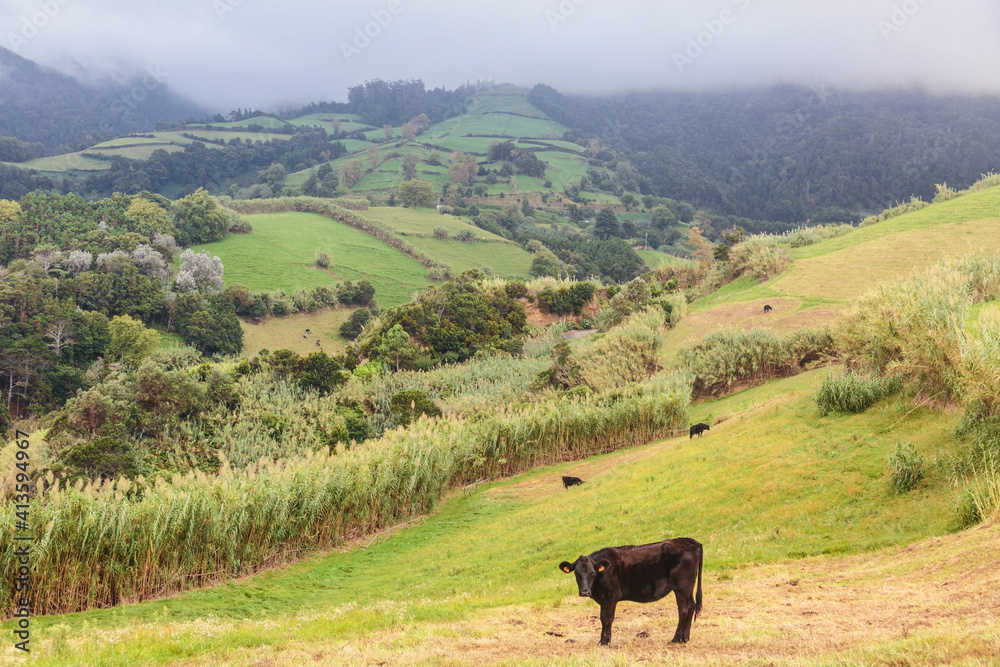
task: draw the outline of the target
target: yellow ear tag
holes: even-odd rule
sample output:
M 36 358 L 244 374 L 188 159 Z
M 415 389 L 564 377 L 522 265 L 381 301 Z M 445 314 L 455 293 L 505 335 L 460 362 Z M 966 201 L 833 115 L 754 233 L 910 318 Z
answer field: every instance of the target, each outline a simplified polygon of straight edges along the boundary
M 598 568 L 598 572 L 602 572 L 606 569 L 605 568 L 603 565 Z

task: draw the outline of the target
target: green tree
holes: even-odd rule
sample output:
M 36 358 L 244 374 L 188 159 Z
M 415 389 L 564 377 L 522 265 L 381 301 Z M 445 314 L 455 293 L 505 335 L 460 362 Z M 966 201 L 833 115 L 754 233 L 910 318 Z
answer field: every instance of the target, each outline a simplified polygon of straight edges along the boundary
M 126 315 L 113 317 L 109 325 L 110 343 L 107 348 L 107 352 L 110 359 L 130 365 L 136 365 L 159 347 L 159 336 L 157 332 L 146 328 L 141 322 Z
M 167 212 L 160 206 L 141 197 L 135 197 L 124 215 L 125 224 L 128 230 L 150 238 L 158 234 L 174 235 L 176 231 Z
M 558 258 L 548 250 L 536 252 L 530 268 L 531 275 L 538 277 L 550 276 L 555 277 L 559 277 L 562 270 Z
M 413 179 L 404 182 L 399 185 L 396 192 L 397 198 L 401 205 L 408 208 L 430 208 L 435 206 L 436 202 L 436 198 L 433 185 L 429 182 L 417 179 Z
M 371 311 L 365 308 L 360 308 L 353 312 L 350 319 L 342 324 L 339 330 L 341 336 L 349 340 L 355 340 L 362 332 L 364 327 L 372 318 Z
M 525 218 L 531 218 L 533 213 L 533 208 L 527 196 L 525 196 L 522 201 L 521 211 Z
M 344 383 L 346 379 L 342 373 L 340 364 L 335 358 L 328 356 L 324 351 L 318 351 L 307 356 L 302 362 L 298 382 L 304 388 L 316 390 L 320 395 L 328 395 L 338 386 Z
M 378 354 L 380 358 L 395 366 L 396 371 L 411 366 L 419 351 L 410 343 L 410 337 L 400 324 L 396 324 L 383 336 L 381 344 L 378 349 Z
M 614 211 L 610 209 L 604 209 L 597 214 L 594 231 L 594 235 L 599 239 L 604 240 L 615 237 L 620 237 L 622 232 L 620 223 Z
M 406 181 L 414 179 L 416 176 L 416 168 L 420 161 L 420 159 L 418 155 L 412 153 L 408 153 L 402 158 L 403 177 Z
M 659 205 L 652 209 L 651 218 L 651 224 L 656 228 L 662 230 L 677 223 L 677 219 L 673 212 L 666 206 Z
M 174 204 L 174 215 L 177 232 L 177 242 L 183 246 L 187 246 L 211 242 L 222 239 L 229 230 L 230 218 L 226 212 L 208 192 L 200 187 L 196 192 L 183 198 Z
M 390 410 L 397 416 L 399 425 L 407 427 L 421 415 L 427 415 L 431 417 L 441 416 L 442 412 L 434 402 L 421 390 L 413 389 L 399 392 L 390 398 Z
M 282 192 L 287 175 L 285 167 L 280 163 L 274 163 L 261 175 L 260 182 L 268 185 L 276 196 L 280 196 Z

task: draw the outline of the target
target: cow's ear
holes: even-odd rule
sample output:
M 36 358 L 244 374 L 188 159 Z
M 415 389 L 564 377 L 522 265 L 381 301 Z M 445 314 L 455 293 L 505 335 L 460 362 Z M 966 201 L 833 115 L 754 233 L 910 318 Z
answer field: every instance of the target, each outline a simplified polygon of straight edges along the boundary
M 570 573 L 573 569 L 572 564 L 564 560 L 559 566 L 560 569 L 566 573 Z
M 603 560 L 598 563 L 597 568 L 597 572 L 601 573 L 605 571 L 606 569 L 610 568 L 610 562 L 606 560 Z

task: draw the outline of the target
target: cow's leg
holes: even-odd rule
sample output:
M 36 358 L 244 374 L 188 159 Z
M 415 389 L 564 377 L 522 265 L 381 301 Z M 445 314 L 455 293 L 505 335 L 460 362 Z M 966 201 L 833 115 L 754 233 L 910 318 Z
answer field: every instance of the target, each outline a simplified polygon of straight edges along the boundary
M 690 631 L 693 619 L 694 611 L 694 602 L 690 591 L 676 590 L 674 592 L 677 602 L 679 619 L 677 628 L 674 636 L 672 640 L 673 643 L 686 643 L 690 637 Z
M 611 601 L 601 605 L 601 618 L 602 628 L 600 644 L 607 645 L 610 643 L 612 628 L 615 615 L 617 602 Z

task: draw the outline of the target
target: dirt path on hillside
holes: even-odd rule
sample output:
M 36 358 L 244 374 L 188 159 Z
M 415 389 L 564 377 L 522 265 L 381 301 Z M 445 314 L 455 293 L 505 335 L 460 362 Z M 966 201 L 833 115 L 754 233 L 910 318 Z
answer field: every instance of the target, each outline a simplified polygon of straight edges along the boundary
M 643 605 L 623 602 L 619 607 L 610 649 L 596 647 L 600 631 L 597 605 L 589 600 L 566 596 L 556 609 L 531 606 L 501 608 L 455 623 L 399 629 L 369 637 L 362 645 L 351 644 L 329 652 L 321 651 L 295 656 L 282 654 L 278 661 L 261 664 L 291 664 L 303 658 L 314 664 L 427 664 L 472 665 L 529 663 L 730 665 L 735 664 L 997 664 L 1000 654 L 1000 530 L 994 527 L 873 554 L 843 558 L 819 558 L 739 569 L 723 582 L 715 573 L 704 580 L 705 609 L 692 630 L 692 642 L 683 646 L 669 644 L 677 619 L 674 599 Z

